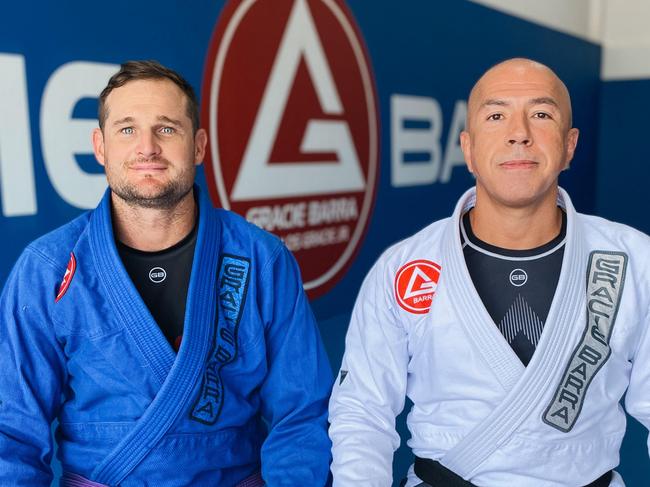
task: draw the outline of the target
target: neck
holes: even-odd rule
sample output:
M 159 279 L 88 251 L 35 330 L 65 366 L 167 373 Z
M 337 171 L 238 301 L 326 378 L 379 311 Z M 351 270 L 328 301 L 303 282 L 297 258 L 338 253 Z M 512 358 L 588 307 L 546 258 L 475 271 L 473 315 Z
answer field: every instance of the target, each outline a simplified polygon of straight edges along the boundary
M 548 196 L 536 204 L 516 207 L 500 204 L 492 199 L 477 188 L 477 197 L 476 204 L 470 215 L 470 220 L 473 232 L 477 238 L 491 245 L 505 249 L 518 250 L 532 249 L 546 244 L 558 235 L 561 229 L 562 221 L 562 212 L 557 206 L 557 191 L 550 192 Z
M 195 224 L 196 216 L 196 205 L 192 190 L 179 201 L 173 208 L 161 209 L 144 208 L 131 206 L 112 192 L 112 211 L 114 230 L 117 240 L 130 247 L 139 250 L 152 252 L 166 249 L 176 244 L 190 233 Z

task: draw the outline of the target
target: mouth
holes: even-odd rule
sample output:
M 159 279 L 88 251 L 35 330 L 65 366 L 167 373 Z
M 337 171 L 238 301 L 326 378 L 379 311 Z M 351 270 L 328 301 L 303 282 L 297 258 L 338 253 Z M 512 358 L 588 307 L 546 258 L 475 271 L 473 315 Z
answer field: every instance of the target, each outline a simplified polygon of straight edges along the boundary
M 515 160 L 510 160 L 500 163 L 499 166 L 505 169 L 528 169 L 533 168 L 538 166 L 538 162 L 532 160 L 524 159 L 513 159 Z
M 134 171 L 141 172 L 161 172 L 167 169 L 168 165 L 162 162 L 156 162 L 150 161 L 148 162 L 137 162 L 128 165 L 129 169 Z

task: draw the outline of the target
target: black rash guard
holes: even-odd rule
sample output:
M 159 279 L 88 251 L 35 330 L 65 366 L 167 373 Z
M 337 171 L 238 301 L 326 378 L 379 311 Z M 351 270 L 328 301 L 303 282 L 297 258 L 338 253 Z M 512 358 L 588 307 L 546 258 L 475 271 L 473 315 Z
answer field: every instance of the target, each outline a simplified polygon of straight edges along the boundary
M 560 274 L 566 238 L 566 215 L 563 210 L 561 231 L 557 237 L 542 246 L 526 250 L 512 250 L 496 247 L 480 240 L 473 234 L 468 211 L 463 217 L 460 231 L 465 260 L 474 285 L 485 307 L 496 325 L 524 365 L 528 365 L 536 348 L 554 296 Z
M 153 252 L 147 252 L 133 249 L 117 241 L 118 251 L 122 261 L 131 279 L 154 319 L 173 348 L 178 351 L 182 337 L 187 295 L 192 266 L 197 233 L 196 224 L 194 228 L 185 238 L 173 246 L 164 250 Z

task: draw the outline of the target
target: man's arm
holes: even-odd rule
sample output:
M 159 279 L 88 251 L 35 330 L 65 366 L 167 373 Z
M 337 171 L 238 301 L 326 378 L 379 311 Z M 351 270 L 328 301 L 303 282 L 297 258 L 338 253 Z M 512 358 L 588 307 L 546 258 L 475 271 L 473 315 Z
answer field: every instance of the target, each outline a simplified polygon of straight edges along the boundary
M 361 485 L 368 487 L 383 487 L 392 485 L 392 464 L 394 451 L 399 447 L 399 436 L 395 430 L 395 418 L 404 407 L 406 389 L 408 356 L 407 335 L 396 319 L 386 286 L 387 280 L 382 274 L 379 265 L 375 265 L 365 280 L 357 299 L 346 338 L 346 347 L 340 373 L 335 383 L 330 403 L 330 434 L 333 444 L 333 460 L 332 469 L 335 486 L 346 486 Z
M 65 373 L 63 353 L 55 337 L 49 311 L 54 303 L 56 282 L 54 265 L 27 249 L 23 254 L 14 268 L 6 284 L 0 300 L 0 485 L 24 486 L 28 487 L 49 486 L 52 480 L 50 465 L 52 453 L 51 423 L 58 410 Z
M 641 335 L 636 352 L 632 360 L 632 368 L 630 378 L 630 383 L 626 395 L 625 403 L 627 412 L 643 424 L 646 428 L 650 430 L 650 310 L 648 310 L 641 323 L 642 330 Z M 650 436 L 648 439 L 648 449 L 650 455 Z
M 268 300 L 265 304 L 265 332 L 268 372 L 260 393 L 262 401 L 262 412 L 269 425 L 269 434 L 262 448 L 261 457 L 263 478 L 268 486 L 287 485 L 322 487 L 326 484 L 329 472 L 331 442 L 327 435 L 327 403 L 332 381 L 331 369 L 312 313 L 302 287 L 299 270 L 295 261 L 287 249 L 283 247 L 266 272 L 264 284 L 270 288 L 264 291 Z

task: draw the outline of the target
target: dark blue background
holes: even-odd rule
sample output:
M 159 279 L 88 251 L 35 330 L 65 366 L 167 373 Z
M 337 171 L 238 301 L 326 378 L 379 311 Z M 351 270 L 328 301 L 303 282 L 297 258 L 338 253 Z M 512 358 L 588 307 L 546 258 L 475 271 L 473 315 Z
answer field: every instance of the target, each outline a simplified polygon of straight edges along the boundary
M 390 95 L 399 94 L 435 97 L 443 111 L 442 145 L 444 149 L 455 103 L 466 98 L 473 83 L 487 67 L 503 59 L 516 56 L 532 57 L 551 66 L 568 85 L 574 105 L 574 123 L 582 132 L 573 166 L 560 180 L 570 192 L 579 211 L 598 214 L 650 230 L 639 196 L 650 169 L 640 161 L 644 155 L 639 146 L 645 140 L 646 120 L 637 114 L 646 113 L 650 100 L 650 81 L 603 83 L 599 80 L 601 47 L 465 1 L 443 2 L 416 0 L 398 3 L 387 0 L 348 0 L 349 5 L 367 45 L 375 76 L 379 107 L 381 138 L 381 169 L 374 212 L 362 248 L 346 276 L 328 294 L 312 302 L 334 369 L 338 369 L 343 351 L 344 337 L 353 302 L 365 273 L 385 248 L 434 220 L 449 215 L 459 195 L 472 184 L 472 178 L 463 167 L 455 168 L 450 182 L 410 188 L 393 188 L 390 184 Z M 97 3 L 70 0 L 59 2 L 41 2 L 36 10 L 31 2 L 5 4 L 0 21 L 0 52 L 22 54 L 26 63 L 30 118 L 39 213 L 31 217 L 0 218 L 0 228 L 3 236 L 0 257 L 0 284 L 4 281 L 17 256 L 27 242 L 81 213 L 64 202 L 55 192 L 44 170 L 40 146 L 39 117 L 42 91 L 50 75 L 64 63 L 81 60 L 118 64 L 127 59 L 154 58 L 182 73 L 200 93 L 205 56 L 211 33 L 224 2 L 203 0 L 184 2 L 173 0 Z M 646 432 L 637 424 L 632 424 L 624 445 L 620 470 L 630 486 L 642 486 L 650 474 L 650 465 L 645 444 Z M 398 422 L 404 443 L 395 458 L 395 479 L 402 477 L 411 458 L 404 444 L 407 438 L 401 416 Z M 94 101 L 83 101 L 75 109 L 75 116 L 91 118 L 96 106 Z M 86 156 L 79 161 L 86 170 L 98 170 Z

